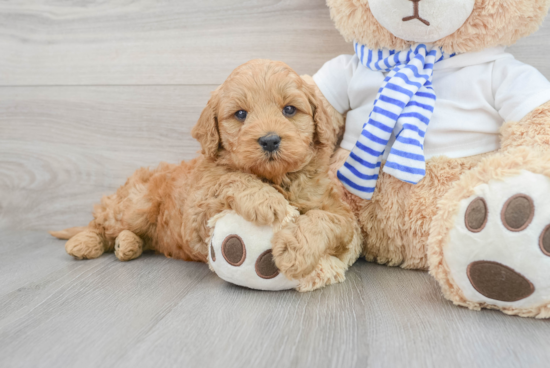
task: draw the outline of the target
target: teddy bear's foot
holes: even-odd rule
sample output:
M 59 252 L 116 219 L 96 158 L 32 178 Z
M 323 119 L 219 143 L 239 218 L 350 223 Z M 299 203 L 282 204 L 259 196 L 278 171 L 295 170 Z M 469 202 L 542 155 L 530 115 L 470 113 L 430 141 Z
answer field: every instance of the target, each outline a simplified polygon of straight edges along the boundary
M 446 297 L 456 303 L 474 309 L 486 308 L 499 309 L 508 314 L 544 318 L 550 317 L 550 221 L 550 181 L 548 168 L 541 167 L 538 174 L 527 170 L 500 172 L 503 176 L 471 186 L 471 195 L 456 202 L 457 210 L 455 217 L 444 215 L 435 220 L 435 239 L 430 240 L 430 263 L 431 272 L 438 280 Z M 442 213 L 453 210 L 440 203 Z M 464 180 L 457 190 L 464 189 Z M 493 171 L 499 167 L 490 167 Z
M 136 235 L 132 232 L 127 230 L 125 230 L 120 233 L 116 239 L 115 244 L 115 254 L 117 258 L 121 261 L 129 261 L 139 257 L 143 251 L 143 240 Z
M 211 269 L 221 278 L 230 283 L 258 290 L 284 290 L 298 287 L 299 281 L 286 278 L 275 265 L 271 251 L 271 241 L 274 232 L 272 226 L 259 226 L 247 221 L 233 211 L 227 211 L 213 218 L 209 224 L 214 230 L 209 247 L 208 261 Z

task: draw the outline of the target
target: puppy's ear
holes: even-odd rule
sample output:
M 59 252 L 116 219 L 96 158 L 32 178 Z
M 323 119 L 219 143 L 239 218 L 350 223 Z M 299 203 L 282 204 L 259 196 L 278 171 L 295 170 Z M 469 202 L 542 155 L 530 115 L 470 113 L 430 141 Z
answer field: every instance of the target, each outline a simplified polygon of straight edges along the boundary
M 211 97 L 206 106 L 203 110 L 197 123 L 192 130 L 192 137 L 200 143 L 202 148 L 202 154 L 209 158 L 215 158 L 218 152 L 220 143 L 220 137 L 218 129 L 218 122 L 216 114 L 218 102 L 218 92 L 217 90 L 213 92 Z
M 308 78 L 304 77 L 306 92 L 313 111 L 313 117 L 316 129 L 314 138 L 316 146 L 320 148 L 325 149 L 331 153 L 334 151 L 338 138 L 339 129 L 338 122 L 333 122 L 332 118 L 327 111 L 325 105 L 326 103 L 320 91 L 310 77 Z

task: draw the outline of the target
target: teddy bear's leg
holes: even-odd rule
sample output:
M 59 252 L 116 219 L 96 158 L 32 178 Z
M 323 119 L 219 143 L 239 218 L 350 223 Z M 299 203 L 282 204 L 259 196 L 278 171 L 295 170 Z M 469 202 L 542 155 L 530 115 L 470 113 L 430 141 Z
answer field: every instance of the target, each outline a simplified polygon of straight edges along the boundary
M 361 199 L 343 189 L 344 199 L 349 203 L 358 219 L 364 235 L 363 252 L 367 261 L 394 266 L 412 269 L 427 269 L 427 242 L 429 235 L 430 224 L 437 211 L 437 202 L 460 177 L 462 173 L 473 168 L 482 160 L 485 155 L 457 159 L 451 159 L 444 157 L 438 157 L 427 161 L 426 176 L 417 186 L 405 183 L 385 173 L 381 173 L 374 196 L 370 201 Z M 333 180 L 341 185 L 334 173 L 342 166 L 349 155 L 349 151 L 338 149 L 332 159 L 330 174 Z
M 550 153 L 526 147 L 495 154 L 485 159 L 474 169 L 463 174 L 460 179 L 439 202 L 438 213 L 432 223 L 428 246 L 430 273 L 437 279 L 446 297 L 455 303 L 472 309 L 495 308 L 509 314 L 542 318 L 550 317 L 550 221 Z
M 121 261 L 129 261 L 133 259 L 137 258 L 142 255 L 144 244 L 143 240 L 132 232 L 128 230 L 123 230 L 117 237 L 115 241 L 115 256 Z
M 271 241 L 274 234 L 273 226 L 258 226 L 248 221 L 233 211 L 226 211 L 212 218 L 209 224 L 213 230 L 208 248 L 208 262 L 211 269 L 221 278 L 231 283 L 258 290 L 284 290 L 298 287 L 299 281 L 286 278 L 277 268 L 273 262 Z

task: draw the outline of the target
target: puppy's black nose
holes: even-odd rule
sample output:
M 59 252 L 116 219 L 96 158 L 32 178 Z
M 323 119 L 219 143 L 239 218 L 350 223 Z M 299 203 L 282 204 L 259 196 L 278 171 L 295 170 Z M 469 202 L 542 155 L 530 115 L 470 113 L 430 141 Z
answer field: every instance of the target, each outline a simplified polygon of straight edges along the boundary
M 264 151 L 269 152 L 273 152 L 279 149 L 279 144 L 280 146 L 281 139 L 278 135 L 274 134 L 270 134 L 260 138 L 259 139 L 258 141 Z

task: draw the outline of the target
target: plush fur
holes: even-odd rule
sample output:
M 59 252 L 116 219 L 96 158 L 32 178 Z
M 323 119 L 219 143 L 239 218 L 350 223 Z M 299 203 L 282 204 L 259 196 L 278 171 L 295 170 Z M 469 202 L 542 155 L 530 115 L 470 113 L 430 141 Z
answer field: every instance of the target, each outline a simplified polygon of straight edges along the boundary
M 536 31 L 540 26 L 550 6 L 550 0 L 476 0 L 473 12 L 463 26 L 454 33 L 436 42 L 435 45 L 441 47 L 448 53 L 458 53 L 473 52 L 500 45 L 511 45 L 520 39 Z M 368 0 L 326 0 L 331 12 L 331 16 L 340 32 L 348 42 L 355 41 L 367 45 L 370 49 L 386 48 L 400 50 L 410 47 L 413 43 L 396 37 L 379 24 L 370 10 Z
M 347 192 L 345 198 L 354 210 L 364 233 L 364 255 L 368 261 L 410 269 L 428 269 L 427 250 L 427 241 L 430 234 L 430 226 L 432 218 L 437 214 L 437 202 L 451 187 L 460 178 L 461 174 L 475 167 L 485 155 L 480 155 L 461 159 L 451 159 L 444 157 L 439 157 L 427 162 L 425 178 L 418 185 L 412 185 L 403 182 L 388 174 L 381 172 L 373 198 L 369 202 Z M 333 158 L 331 169 L 331 175 L 336 182 L 336 171 L 343 165 L 350 152 L 339 148 Z
M 104 197 L 94 209 L 94 219 L 86 228 L 75 228 L 51 234 L 60 238 L 70 239 L 66 244 L 66 251 L 78 259 L 99 257 L 104 251 L 114 251 L 117 257 L 124 261 L 139 257 L 144 250 L 153 250 L 170 257 L 191 261 L 207 262 L 207 242 L 212 233 L 207 221 L 225 210 L 231 209 L 255 225 L 277 225 L 281 228 L 272 241 L 275 263 L 288 278 L 306 279 L 300 290 L 311 290 L 342 279 L 343 272 L 359 256 L 361 244 L 360 232 L 352 211 L 342 199 L 341 189 L 327 178 L 329 163 L 342 122 L 340 118 L 330 119 L 318 91 L 283 63 L 264 60 L 253 60 L 236 69 L 212 95 L 192 133 L 202 146 L 202 156 L 179 165 L 163 163 L 155 169 L 142 168 L 135 172 L 115 194 Z M 279 151 L 269 154 L 263 151 L 257 140 L 269 133 L 276 133 L 282 138 Z M 296 106 L 297 114 L 289 118 L 282 114 L 284 106 Z M 240 110 L 249 111 L 245 122 L 236 119 L 235 112 Z M 333 264 L 337 264 L 338 272 L 326 272 Z M 293 221 L 288 221 L 298 209 L 301 215 Z
M 371 201 L 364 200 L 344 190 L 344 198 L 355 212 L 364 234 L 364 255 L 368 261 L 410 269 L 421 269 L 428 270 L 428 240 L 434 218 L 438 213 L 438 203 L 456 184 L 464 174 L 474 169 L 488 158 L 499 161 L 498 157 L 508 157 L 506 153 L 511 149 L 522 147 L 533 147 L 534 154 L 545 159 L 550 159 L 546 151 L 550 150 L 550 102 L 538 108 L 521 121 L 504 125 L 502 129 L 503 138 L 501 150 L 476 156 L 455 159 L 439 156 L 427 161 L 425 178 L 416 185 L 407 184 L 381 171 L 375 192 Z M 335 174 L 348 157 L 349 151 L 339 148 L 333 156 L 330 169 L 331 178 L 342 187 Z

